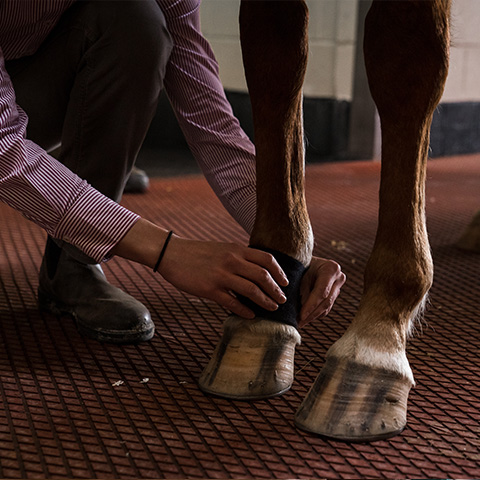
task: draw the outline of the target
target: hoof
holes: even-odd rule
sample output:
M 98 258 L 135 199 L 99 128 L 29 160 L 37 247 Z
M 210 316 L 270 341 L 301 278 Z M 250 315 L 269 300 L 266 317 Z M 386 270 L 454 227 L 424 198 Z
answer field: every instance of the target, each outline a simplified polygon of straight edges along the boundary
M 471 222 L 467 227 L 460 238 L 457 243 L 457 247 L 463 250 L 476 253 L 480 253 L 480 210 L 474 217 Z
M 328 356 L 327 361 L 297 412 L 295 416 L 295 424 L 302 429 L 326 437 L 338 440 L 353 442 L 366 442 L 384 439 L 400 434 L 406 425 L 407 401 L 412 382 L 402 375 L 382 368 L 376 368 Z
M 224 324 L 223 336 L 216 348 L 210 361 L 199 379 L 199 387 L 206 393 L 232 399 L 249 400 L 266 398 L 282 394 L 290 389 L 293 381 L 295 346 L 300 343 L 300 335 L 294 327 L 263 319 L 246 320 L 235 317 L 229 317 Z

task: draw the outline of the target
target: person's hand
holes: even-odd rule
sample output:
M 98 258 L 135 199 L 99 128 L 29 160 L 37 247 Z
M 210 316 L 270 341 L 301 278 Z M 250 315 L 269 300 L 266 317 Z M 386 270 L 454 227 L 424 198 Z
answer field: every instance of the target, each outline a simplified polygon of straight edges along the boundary
M 212 242 L 195 241 L 173 236 L 168 246 L 158 271 L 168 281 L 182 291 L 212 300 L 235 314 L 245 318 L 254 318 L 254 313 L 244 305 L 234 296 L 233 292 L 248 298 L 266 310 L 273 311 L 278 308 L 278 303 L 284 303 L 286 299 L 279 286 L 287 286 L 288 282 L 281 268 L 273 256 L 260 250 L 245 247 L 235 244 Z
M 311 263 L 304 275 L 301 282 L 301 299 L 302 307 L 300 312 L 299 327 L 303 327 L 312 320 L 324 317 L 329 313 L 346 279 L 345 275 L 341 270 L 340 265 L 334 261 L 317 257 L 312 257 Z

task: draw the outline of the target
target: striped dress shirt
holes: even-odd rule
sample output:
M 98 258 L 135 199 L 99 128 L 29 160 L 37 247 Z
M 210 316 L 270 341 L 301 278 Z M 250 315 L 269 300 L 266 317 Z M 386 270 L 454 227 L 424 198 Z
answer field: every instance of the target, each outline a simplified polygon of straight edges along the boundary
M 33 54 L 55 25 L 61 15 L 76 0 L 0 0 L 0 199 L 46 230 L 53 237 L 67 241 L 98 261 L 106 260 L 110 251 L 140 217 L 101 194 L 28 139 L 26 133 L 27 115 L 16 103 L 14 90 L 3 61 Z M 228 211 L 247 231 L 251 231 L 255 214 L 255 163 L 254 148 L 233 114 L 218 76 L 218 65 L 208 43 L 201 33 L 199 10 L 201 0 L 156 0 L 163 12 L 174 44 L 164 79 L 165 89 L 190 148 L 214 191 Z

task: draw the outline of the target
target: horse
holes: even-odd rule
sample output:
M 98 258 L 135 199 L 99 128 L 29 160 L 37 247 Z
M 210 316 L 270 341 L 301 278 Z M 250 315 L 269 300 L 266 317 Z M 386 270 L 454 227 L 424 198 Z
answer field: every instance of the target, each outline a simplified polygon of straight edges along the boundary
M 425 222 L 425 179 L 432 117 L 443 93 L 449 62 L 451 0 L 373 0 L 365 21 L 364 56 L 370 90 L 380 116 L 382 145 L 377 235 L 364 273 L 364 289 L 357 312 L 343 336 L 329 348 L 324 365 L 295 415 L 295 424 L 301 429 L 326 437 L 344 441 L 373 441 L 398 435 L 406 427 L 408 395 L 415 382 L 406 354 L 407 341 L 417 318 L 421 315 L 433 277 L 433 265 Z M 258 310 L 254 321 L 232 316 L 225 321 L 222 337 L 199 380 L 199 386 L 205 392 L 229 398 L 251 400 L 282 394 L 292 386 L 295 347 L 300 341 L 297 323 L 299 282 L 312 257 L 313 236 L 304 195 L 304 145 L 302 115 L 302 89 L 308 57 L 308 10 L 305 0 L 241 0 L 239 21 L 243 61 L 253 115 L 257 168 L 257 214 L 249 245 L 271 252 L 284 269 L 290 281 L 287 304 L 274 313 Z M 480 214 L 460 243 L 465 247 L 480 250 Z

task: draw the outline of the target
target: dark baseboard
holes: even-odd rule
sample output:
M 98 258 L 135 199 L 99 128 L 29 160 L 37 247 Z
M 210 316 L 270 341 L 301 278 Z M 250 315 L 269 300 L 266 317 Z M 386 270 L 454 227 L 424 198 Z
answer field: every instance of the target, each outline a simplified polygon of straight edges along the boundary
M 348 138 L 348 125 L 350 106 L 350 102 L 324 98 L 305 98 L 303 106 L 304 112 L 304 129 L 308 159 L 312 161 L 318 160 L 325 161 L 345 158 Z M 251 110 L 248 94 L 237 92 L 226 92 L 228 99 L 237 118 L 250 139 L 254 140 Z
M 345 160 L 352 159 L 348 151 L 349 126 L 351 102 L 327 98 L 304 98 L 304 126 L 307 149 L 307 161 L 320 161 Z M 436 111 L 432 122 L 430 157 L 436 157 L 480 152 L 480 102 L 442 103 Z M 166 96 L 162 94 L 159 105 L 146 139 L 146 144 L 152 147 L 165 148 L 182 148 L 187 146 L 184 137 Z M 246 133 L 253 140 L 253 125 L 249 98 L 247 93 L 227 91 L 226 94 L 235 114 Z
M 430 157 L 437 157 L 462 154 L 476 153 L 480 151 L 480 102 L 460 102 L 456 103 L 444 103 L 439 106 L 434 114 L 431 131 L 430 146 Z
M 307 148 L 307 154 L 309 161 L 322 161 L 344 159 L 347 146 L 348 136 L 348 126 L 350 103 L 346 101 L 338 101 L 334 99 L 314 98 L 304 98 L 304 126 Z M 162 93 L 156 114 L 153 120 L 145 141 L 146 145 L 151 147 L 168 148 L 179 148 L 186 147 L 185 139 L 166 96 Z M 247 93 L 227 91 L 226 94 L 234 112 L 246 134 L 253 140 L 253 124 L 249 97 Z

